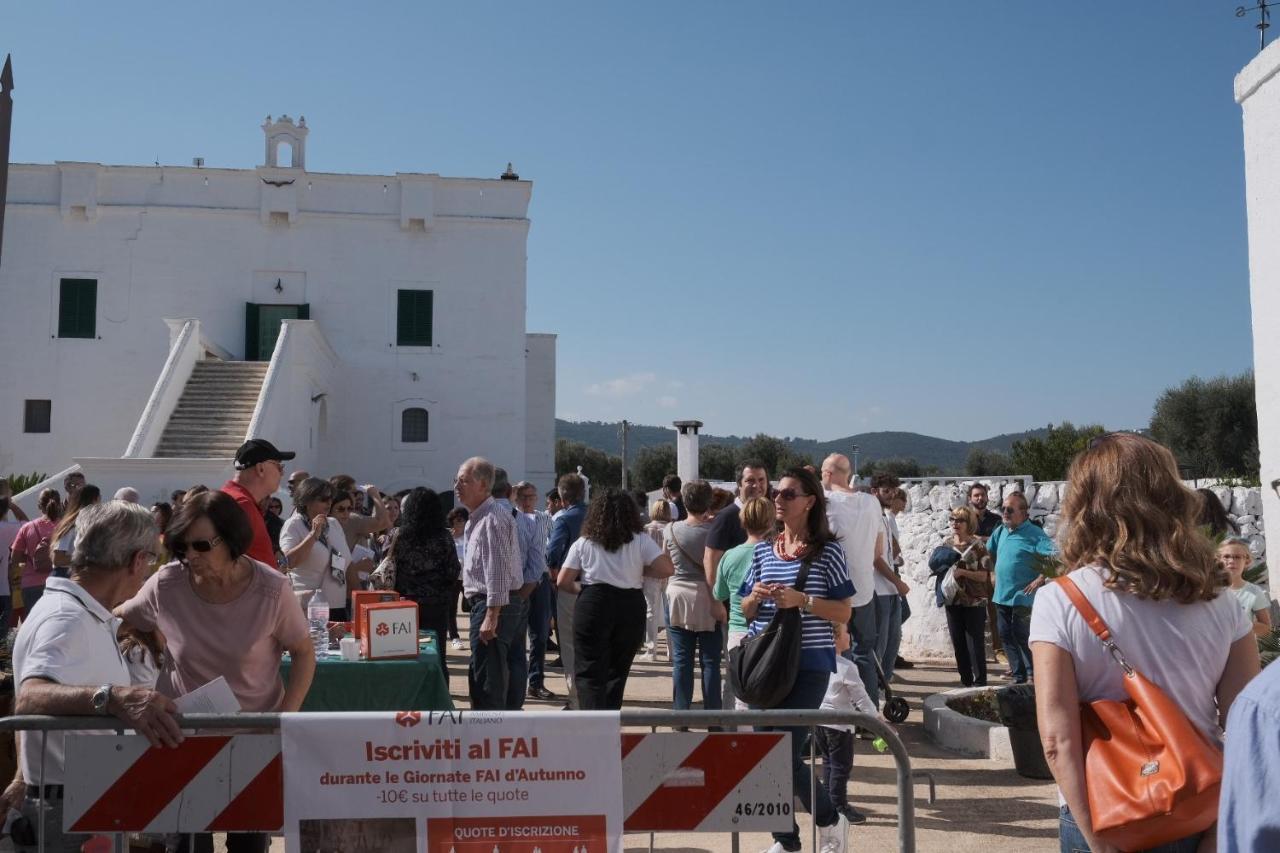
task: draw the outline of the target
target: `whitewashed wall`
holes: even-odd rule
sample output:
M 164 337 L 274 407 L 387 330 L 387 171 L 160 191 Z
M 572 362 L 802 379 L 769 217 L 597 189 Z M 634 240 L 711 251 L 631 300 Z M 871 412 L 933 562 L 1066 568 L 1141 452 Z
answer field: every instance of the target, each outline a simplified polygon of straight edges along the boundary
M 909 598 L 912 614 L 903 627 L 903 653 L 909 657 L 952 657 L 953 653 L 947 630 L 944 611 L 936 606 L 932 580 L 928 566 L 929 555 L 949 534 L 949 514 L 952 508 L 964 505 L 967 500 L 967 483 L 933 484 L 926 482 L 906 486 L 910 501 L 909 509 L 897 517 L 905 564 L 900 571 L 912 588 Z M 1042 519 L 1046 533 L 1055 537 L 1059 531 L 1060 507 L 1068 485 L 1063 482 L 1035 483 L 1027 490 L 1020 480 L 982 480 L 990 489 L 990 507 L 997 511 L 1006 493 L 1023 490 L 1027 495 L 1032 519 Z M 1260 489 L 1209 484 L 1212 490 L 1249 541 L 1254 557 L 1262 560 L 1266 550 Z M 1206 481 L 1187 482 L 1188 487 L 1206 486 Z

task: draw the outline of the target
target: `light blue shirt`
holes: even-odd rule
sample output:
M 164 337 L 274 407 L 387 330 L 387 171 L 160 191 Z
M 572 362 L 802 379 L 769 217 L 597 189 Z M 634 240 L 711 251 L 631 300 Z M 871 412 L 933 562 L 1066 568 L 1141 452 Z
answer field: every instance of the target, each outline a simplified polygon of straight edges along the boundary
M 1275 794 L 1280 788 L 1280 665 L 1273 664 L 1256 677 L 1238 696 L 1232 705 L 1228 718 L 1217 836 L 1219 853 L 1249 853 L 1280 850 L 1280 801 Z
M 986 546 L 994 561 L 995 593 L 992 600 L 996 605 L 1032 607 L 1035 595 L 1024 593 L 1023 589 L 1041 575 L 1035 566 L 1035 555 L 1052 556 L 1056 551 L 1053 540 L 1039 527 L 1028 520 L 1013 530 L 1002 524 L 991 535 Z
M 546 541 L 546 533 L 537 513 L 519 513 L 516 517 L 521 553 L 523 559 L 522 570 L 524 583 L 538 583 L 546 573 L 545 559 Z

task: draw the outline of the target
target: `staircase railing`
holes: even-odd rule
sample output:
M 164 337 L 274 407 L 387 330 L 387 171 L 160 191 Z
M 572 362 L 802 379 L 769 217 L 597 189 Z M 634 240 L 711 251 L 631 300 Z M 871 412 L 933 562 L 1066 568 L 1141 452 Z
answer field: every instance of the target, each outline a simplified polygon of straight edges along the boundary
M 254 410 L 246 436 L 265 438 L 282 448 L 298 452 L 297 466 L 304 468 L 315 447 L 316 404 L 331 391 L 338 364 L 338 357 L 314 320 L 284 320 Z
M 153 456 L 170 417 L 175 409 L 195 366 L 203 354 L 199 320 L 193 318 L 182 320 L 165 320 L 177 331 L 168 355 L 123 456 L 125 458 L 143 458 Z

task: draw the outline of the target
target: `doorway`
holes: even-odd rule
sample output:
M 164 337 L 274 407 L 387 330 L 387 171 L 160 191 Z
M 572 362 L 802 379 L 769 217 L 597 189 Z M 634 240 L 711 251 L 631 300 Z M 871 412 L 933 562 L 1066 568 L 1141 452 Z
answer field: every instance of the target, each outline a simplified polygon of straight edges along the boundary
M 290 319 L 309 319 L 309 304 L 296 304 L 290 305 L 246 303 L 245 361 L 259 361 L 270 360 L 275 348 L 282 321 Z

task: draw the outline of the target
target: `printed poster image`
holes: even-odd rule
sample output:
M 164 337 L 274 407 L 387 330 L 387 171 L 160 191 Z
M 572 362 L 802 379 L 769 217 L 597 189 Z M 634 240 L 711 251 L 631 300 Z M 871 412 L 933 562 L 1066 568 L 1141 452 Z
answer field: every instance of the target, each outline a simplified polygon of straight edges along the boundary
M 290 853 L 366 849 L 442 853 L 616 853 L 622 849 L 623 796 L 620 723 L 618 712 L 551 713 L 447 711 L 283 715 L 281 721 L 286 849 Z M 349 824 L 367 828 L 364 836 L 334 835 L 328 824 Z M 390 833 L 386 842 L 359 849 L 376 832 Z M 402 840 L 412 822 L 412 846 Z
M 300 822 L 301 849 L 306 853 L 416 853 L 416 821 L 411 818 L 372 818 L 374 819 L 304 820 Z

